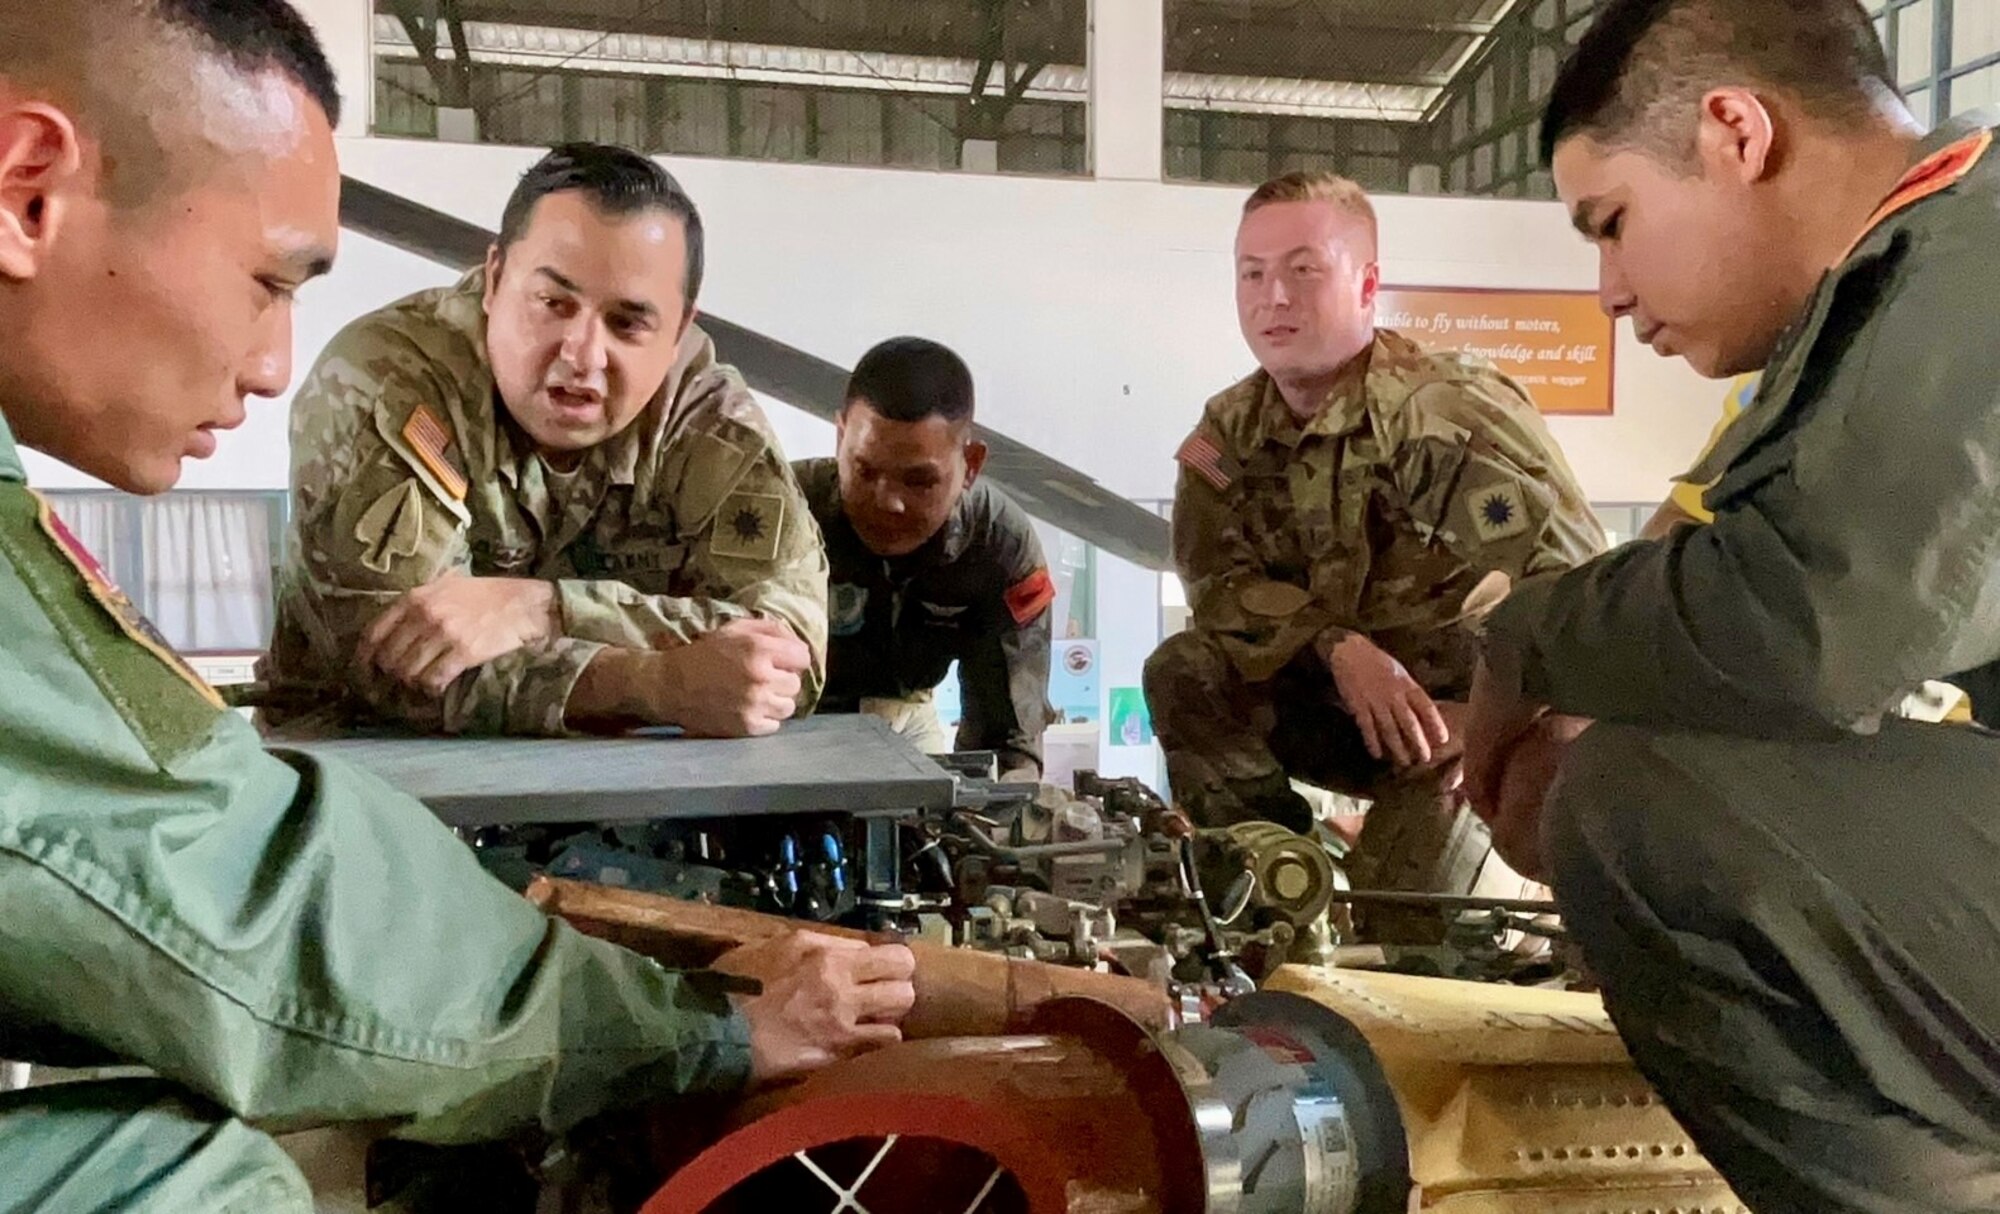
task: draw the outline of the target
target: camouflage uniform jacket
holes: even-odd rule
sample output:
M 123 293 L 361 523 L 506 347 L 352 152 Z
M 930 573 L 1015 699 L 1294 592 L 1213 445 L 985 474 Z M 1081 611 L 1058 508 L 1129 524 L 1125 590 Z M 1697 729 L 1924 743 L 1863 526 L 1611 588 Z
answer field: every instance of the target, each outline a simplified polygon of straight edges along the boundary
M 830 661 L 823 711 L 854 712 L 865 698 L 901 699 L 934 689 L 957 661 L 964 714 L 956 737 L 959 750 L 995 750 L 1002 770 L 1041 769 L 1050 675 L 1051 609 L 1056 591 L 1030 518 L 1022 508 L 986 481 L 975 482 L 961 498 L 941 532 L 911 554 L 885 559 L 868 548 L 844 514 L 835 459 L 800 460 L 794 468 L 825 538 L 830 565 Z
M 557 475 L 519 439 L 500 405 L 486 353 L 481 271 L 451 287 L 419 293 L 353 323 L 333 340 L 297 393 L 291 420 L 293 518 L 267 675 L 282 725 L 287 704 L 359 695 L 370 715 L 447 732 L 560 734 L 568 695 L 585 666 L 602 647 L 664 647 L 693 640 L 733 620 L 762 615 L 789 624 L 813 650 L 802 707 L 811 708 L 824 679 L 826 567 L 816 526 L 766 419 L 735 370 L 716 362 L 711 340 L 691 328 L 660 392 L 627 429 L 588 453 L 575 470 Z M 438 700 L 404 691 L 377 672 L 357 672 L 352 658 L 365 628 L 403 592 L 451 573 L 553 580 L 557 585 L 562 635 L 468 671 Z
M 1184 445 L 1173 522 L 1175 552 L 1196 627 L 1217 636 L 1245 679 L 1265 681 L 1331 628 L 1362 632 L 1405 664 L 1432 694 L 1461 697 L 1469 688 L 1478 624 L 1516 578 L 1572 566 L 1605 547 L 1603 532 L 1540 415 L 1520 387 L 1481 361 L 1453 353 L 1431 353 L 1384 329 L 1315 417 L 1302 423 L 1288 409 L 1269 375 L 1260 371 L 1208 402 L 1202 421 Z

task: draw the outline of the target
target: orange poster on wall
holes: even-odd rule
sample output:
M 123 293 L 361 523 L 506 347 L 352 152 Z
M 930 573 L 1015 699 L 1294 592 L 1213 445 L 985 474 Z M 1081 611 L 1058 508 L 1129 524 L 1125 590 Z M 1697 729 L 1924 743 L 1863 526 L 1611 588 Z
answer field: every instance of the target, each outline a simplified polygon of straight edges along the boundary
M 1609 415 L 1613 410 L 1614 321 L 1599 308 L 1594 293 L 1450 288 L 1382 287 L 1378 295 L 1377 323 L 1432 349 L 1456 349 L 1484 357 L 1523 386 L 1544 414 Z

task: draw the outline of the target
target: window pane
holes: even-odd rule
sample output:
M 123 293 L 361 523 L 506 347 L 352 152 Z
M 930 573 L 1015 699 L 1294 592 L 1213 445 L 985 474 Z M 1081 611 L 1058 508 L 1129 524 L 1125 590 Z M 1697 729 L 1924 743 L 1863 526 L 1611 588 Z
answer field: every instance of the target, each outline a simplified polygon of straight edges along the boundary
M 2000 100 L 2000 64 L 1953 79 L 1950 83 L 1950 104 L 1954 115 L 1991 105 Z
M 1953 9 L 1952 38 L 1953 66 L 1960 65 L 2000 51 L 2000 0 L 1972 0 L 1969 4 L 1961 0 Z
M 1395 158 L 1368 156 L 1350 157 L 1345 166 L 1345 174 L 1369 192 L 1401 192 L 1407 188 L 1401 161 Z
M 740 128 L 738 154 L 745 157 L 763 159 L 797 160 L 806 158 L 809 140 L 805 93 L 801 90 L 753 87 L 742 87 L 738 97 Z
M 176 647 L 188 650 L 256 650 L 267 644 L 273 617 L 273 540 L 276 528 L 274 506 L 266 495 L 176 492 L 149 499 L 143 506 L 144 590 L 152 621 Z
M 1084 168 L 1088 0 L 926 0 L 920 7 L 891 0 L 741 0 L 524 0 L 520 3 L 442 4 L 432 0 L 373 0 L 373 38 L 381 76 L 376 103 L 378 132 L 539 146 L 582 137 L 670 153 L 959 169 L 962 143 L 999 144 L 1001 161 L 1036 171 L 1074 175 Z M 1064 110 L 1069 118 L 1047 131 L 1008 126 L 1010 108 L 1028 105 Z M 1014 88 L 1030 65 L 1038 69 L 1031 85 Z M 459 112 L 439 122 L 440 106 Z M 979 86 L 980 106 L 965 104 Z
M 883 105 L 879 95 L 864 93 L 840 94 L 828 92 L 815 97 L 815 116 L 818 159 L 835 163 L 880 164 L 883 159 Z
M 1931 0 L 1920 0 L 1916 5 L 1897 11 L 1898 35 L 1898 57 L 1897 70 L 1899 83 L 1906 85 L 1922 80 L 1931 74 L 1934 31 Z
M 436 138 L 436 101 L 430 77 L 419 64 L 386 61 L 378 65 L 375 84 L 374 130 L 379 135 Z
M 662 133 L 660 151 L 668 154 L 722 156 L 729 153 L 728 85 L 722 82 L 698 81 L 671 81 L 666 84 L 659 120 Z
M 577 79 L 574 84 L 579 90 L 581 125 L 574 135 L 585 140 L 614 143 L 635 148 L 644 148 L 648 145 L 645 81 L 638 78 L 597 77 Z
M 951 99 L 936 99 L 925 97 L 891 96 L 889 100 L 888 138 L 885 158 L 890 164 L 902 167 L 936 169 L 957 167 L 958 147 L 955 123 L 956 102 Z
M 1916 119 L 1927 129 L 1932 125 L 1931 118 L 1932 97 L 1928 89 L 1911 92 L 1907 97 L 1908 107 Z
M 545 147 L 569 138 L 564 127 L 563 78 L 550 74 L 508 70 L 482 71 L 474 77 L 472 110 L 478 115 L 481 136 L 496 142 Z

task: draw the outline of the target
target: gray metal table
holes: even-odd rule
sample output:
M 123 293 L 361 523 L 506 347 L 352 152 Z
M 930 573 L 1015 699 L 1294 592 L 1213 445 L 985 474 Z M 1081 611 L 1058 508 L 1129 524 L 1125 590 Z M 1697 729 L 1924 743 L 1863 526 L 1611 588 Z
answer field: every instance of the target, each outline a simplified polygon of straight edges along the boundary
M 948 809 L 952 804 L 955 778 L 874 717 L 842 714 L 794 721 L 769 738 L 728 740 L 694 739 L 665 734 L 573 739 L 396 737 L 376 736 L 299 743 L 274 741 L 271 748 L 355 763 L 425 803 L 441 820 L 454 827 L 728 817 L 767 814 Z

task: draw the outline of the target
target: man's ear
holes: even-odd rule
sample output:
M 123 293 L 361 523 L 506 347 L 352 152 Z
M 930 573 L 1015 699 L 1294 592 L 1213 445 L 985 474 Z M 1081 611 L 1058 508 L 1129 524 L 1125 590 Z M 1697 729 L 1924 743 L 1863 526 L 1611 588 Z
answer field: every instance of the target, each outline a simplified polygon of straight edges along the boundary
M 1776 117 L 1756 93 L 1748 89 L 1731 87 L 1712 90 L 1702 98 L 1696 150 L 1704 166 L 1748 185 L 1760 181 L 1775 169 L 1775 143 L 1778 137 Z
M 83 173 L 83 155 L 76 127 L 65 112 L 47 104 L 28 102 L 0 112 L 0 277 L 23 282 L 36 276 L 46 261 L 48 248 L 62 227 L 70 195 Z
M 1363 308 L 1371 309 L 1376 305 L 1381 279 L 1380 263 L 1371 261 L 1364 270 L 1361 288 L 1361 304 Z
M 970 486 L 976 481 L 982 470 L 988 456 L 988 446 L 977 438 L 967 440 L 963 449 L 967 467 L 966 486 Z
M 504 251 L 497 242 L 489 245 L 485 259 L 482 310 L 490 317 L 497 294 L 498 287 L 504 268 Z

